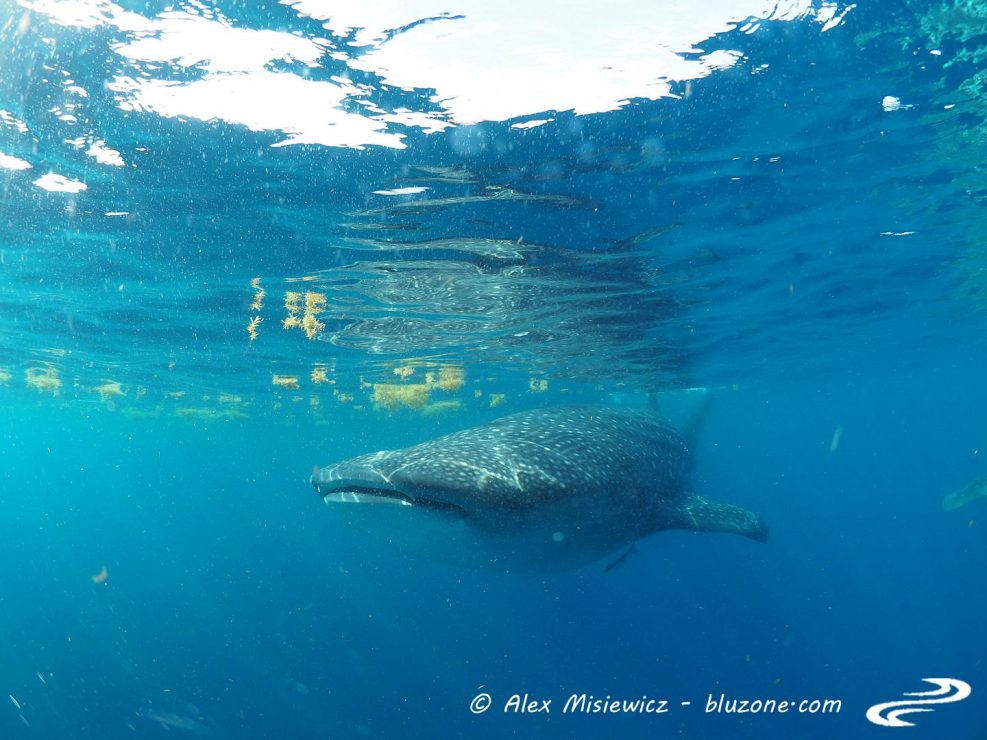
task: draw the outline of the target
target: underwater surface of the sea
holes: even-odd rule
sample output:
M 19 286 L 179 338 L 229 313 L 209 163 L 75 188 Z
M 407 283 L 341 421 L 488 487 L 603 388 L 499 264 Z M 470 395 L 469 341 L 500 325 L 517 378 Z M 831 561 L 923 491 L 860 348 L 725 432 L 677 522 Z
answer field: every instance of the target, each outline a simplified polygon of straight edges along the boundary
M 239 0 L 0 0 L 0 737 L 58 738 L 758 738 L 987 738 L 987 33 L 987 8 L 974 0 L 732 0 L 592 3 L 461 0 Z M 374 450 L 402 448 L 513 413 L 579 402 L 658 410 L 680 390 L 708 389 L 689 487 L 700 495 L 753 510 L 771 529 L 766 543 L 715 532 L 661 531 L 575 570 L 467 568 L 392 547 L 355 529 L 309 485 L 313 468 Z

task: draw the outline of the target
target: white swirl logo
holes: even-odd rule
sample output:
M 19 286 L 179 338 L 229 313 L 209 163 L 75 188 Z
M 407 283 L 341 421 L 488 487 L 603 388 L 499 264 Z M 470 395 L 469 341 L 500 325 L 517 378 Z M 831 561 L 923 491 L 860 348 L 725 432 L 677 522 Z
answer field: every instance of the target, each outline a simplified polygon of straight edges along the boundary
M 914 723 L 899 719 L 901 715 L 919 712 L 930 712 L 934 710 L 926 706 L 962 701 L 971 695 L 972 687 L 962 680 L 951 678 L 924 678 L 924 682 L 932 684 L 939 688 L 921 692 L 905 692 L 904 697 L 930 697 L 927 698 L 893 701 L 875 705 L 869 708 L 866 714 L 867 719 L 875 724 L 890 727 L 914 727 Z

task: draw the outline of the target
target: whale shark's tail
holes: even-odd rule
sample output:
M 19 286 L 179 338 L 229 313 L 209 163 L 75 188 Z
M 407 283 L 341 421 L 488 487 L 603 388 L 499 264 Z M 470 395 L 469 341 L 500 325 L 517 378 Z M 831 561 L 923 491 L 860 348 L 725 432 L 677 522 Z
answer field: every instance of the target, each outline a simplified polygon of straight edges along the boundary
M 719 532 L 739 534 L 759 542 L 766 542 L 768 537 L 768 526 L 752 512 L 734 505 L 710 501 L 698 496 L 692 496 L 679 505 L 679 517 L 668 527 L 698 531 Z

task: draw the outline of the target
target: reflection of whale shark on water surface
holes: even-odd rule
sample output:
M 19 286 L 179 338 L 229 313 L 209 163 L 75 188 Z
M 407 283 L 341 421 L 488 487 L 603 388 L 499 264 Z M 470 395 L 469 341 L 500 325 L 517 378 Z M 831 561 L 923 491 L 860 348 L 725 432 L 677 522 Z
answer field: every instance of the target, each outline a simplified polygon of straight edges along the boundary
M 736 533 L 765 542 L 768 528 L 752 513 L 736 506 L 709 501 L 690 491 L 691 451 L 677 431 L 667 423 L 647 414 L 603 406 L 573 406 L 523 412 L 400 450 L 373 452 L 317 470 L 311 484 L 347 523 L 373 533 L 402 548 L 418 551 L 448 562 L 508 569 L 562 569 L 576 567 L 605 557 L 654 532 L 670 529 Z

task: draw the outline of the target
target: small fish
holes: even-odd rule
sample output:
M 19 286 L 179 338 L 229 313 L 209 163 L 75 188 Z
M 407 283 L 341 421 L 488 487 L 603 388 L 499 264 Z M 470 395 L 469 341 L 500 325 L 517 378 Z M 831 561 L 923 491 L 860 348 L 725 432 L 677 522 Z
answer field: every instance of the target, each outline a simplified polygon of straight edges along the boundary
M 977 499 L 987 497 L 987 476 L 974 481 L 963 488 L 953 492 L 945 496 L 942 501 L 943 510 L 948 511 L 953 511 L 972 502 Z
M 180 715 L 172 712 L 150 712 L 145 715 L 147 719 L 157 723 L 164 729 L 176 729 L 185 731 L 193 734 L 206 735 L 210 734 L 207 727 L 192 717 Z
M 15 697 L 11 694 L 9 694 L 9 698 L 13 705 L 14 705 L 16 709 L 21 710 L 21 705 Z
M 830 453 L 835 453 L 839 447 L 843 430 L 842 425 L 838 425 L 833 434 L 829 448 Z

